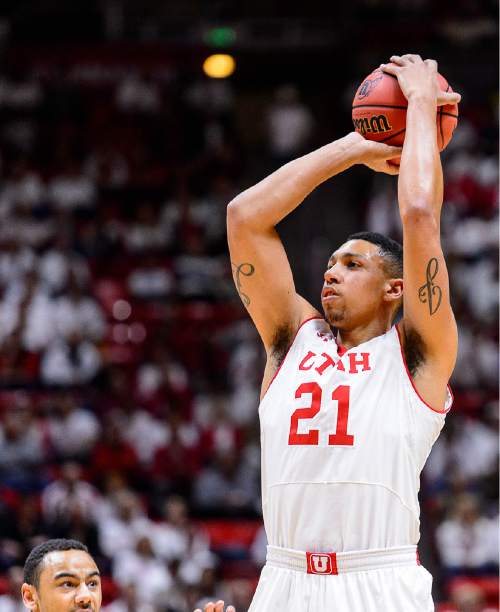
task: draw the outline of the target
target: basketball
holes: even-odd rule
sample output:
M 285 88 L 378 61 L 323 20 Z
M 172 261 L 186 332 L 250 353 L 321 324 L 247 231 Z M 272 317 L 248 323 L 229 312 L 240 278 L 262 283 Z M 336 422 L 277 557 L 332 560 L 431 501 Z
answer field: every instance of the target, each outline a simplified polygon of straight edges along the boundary
M 361 134 L 367 139 L 385 143 L 394 146 L 402 146 L 405 137 L 407 104 L 407 100 L 401 90 L 397 78 L 384 72 L 379 67 L 365 78 L 355 93 L 352 106 L 352 118 L 355 130 Z M 440 152 L 446 147 L 451 139 L 458 120 L 458 106 L 454 104 L 438 107 L 436 122 L 437 126 L 437 142 Z M 447 81 L 442 75 L 438 74 L 439 85 L 443 91 L 449 92 L 453 91 Z

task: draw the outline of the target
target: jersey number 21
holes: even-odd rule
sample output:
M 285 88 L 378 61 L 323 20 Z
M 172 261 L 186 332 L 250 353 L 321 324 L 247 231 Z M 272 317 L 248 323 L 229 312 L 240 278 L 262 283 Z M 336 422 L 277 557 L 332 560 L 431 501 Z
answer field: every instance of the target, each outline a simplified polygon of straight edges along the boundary
M 299 408 L 293 412 L 291 416 L 289 437 L 288 442 L 289 445 L 319 445 L 319 430 L 315 429 L 311 429 L 306 433 L 298 433 L 299 420 L 304 419 L 311 419 L 320 411 L 322 399 L 322 389 L 316 382 L 302 383 L 296 390 L 295 395 L 297 399 L 307 394 L 311 394 L 311 404 L 307 407 Z M 347 433 L 349 409 L 350 387 L 346 385 L 340 385 L 335 388 L 332 393 L 331 399 L 338 402 L 338 409 L 336 429 L 335 433 L 330 434 L 328 438 L 328 445 L 354 446 L 354 436 Z

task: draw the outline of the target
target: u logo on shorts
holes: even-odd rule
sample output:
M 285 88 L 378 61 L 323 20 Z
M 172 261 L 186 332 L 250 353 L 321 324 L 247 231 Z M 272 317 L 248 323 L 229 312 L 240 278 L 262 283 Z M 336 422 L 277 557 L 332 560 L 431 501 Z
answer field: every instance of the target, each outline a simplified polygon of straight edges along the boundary
M 336 575 L 338 574 L 336 555 L 336 553 L 320 553 L 306 552 L 307 564 L 307 573 L 311 574 Z

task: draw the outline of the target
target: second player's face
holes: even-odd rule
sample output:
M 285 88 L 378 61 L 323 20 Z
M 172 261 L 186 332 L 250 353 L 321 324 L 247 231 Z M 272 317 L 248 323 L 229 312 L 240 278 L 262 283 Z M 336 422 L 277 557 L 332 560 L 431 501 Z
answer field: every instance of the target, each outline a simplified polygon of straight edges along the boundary
M 39 585 L 34 594 L 34 607 L 30 605 L 30 609 L 40 612 L 81 612 L 85 610 L 92 612 L 100 612 L 102 596 L 100 578 L 98 568 L 90 555 L 81 550 L 70 550 L 68 551 L 55 551 L 47 554 L 42 563 Z
M 326 319 L 333 327 L 349 330 L 359 326 L 365 325 L 378 316 L 382 308 L 386 307 L 384 303 L 384 294 L 386 290 L 387 278 L 384 272 L 382 257 L 378 253 L 378 246 L 363 240 L 352 240 L 347 242 L 334 252 L 329 261 L 324 276 L 324 283 L 321 297 Z

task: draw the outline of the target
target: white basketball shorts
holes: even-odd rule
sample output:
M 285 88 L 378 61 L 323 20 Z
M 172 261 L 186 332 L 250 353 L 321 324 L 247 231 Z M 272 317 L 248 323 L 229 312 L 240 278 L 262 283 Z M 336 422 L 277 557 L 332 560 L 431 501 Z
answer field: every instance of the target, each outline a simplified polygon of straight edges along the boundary
M 419 562 L 416 546 L 337 553 L 309 553 L 268 546 L 266 565 L 263 569 L 249 612 L 435 612 L 431 594 L 432 576 Z

